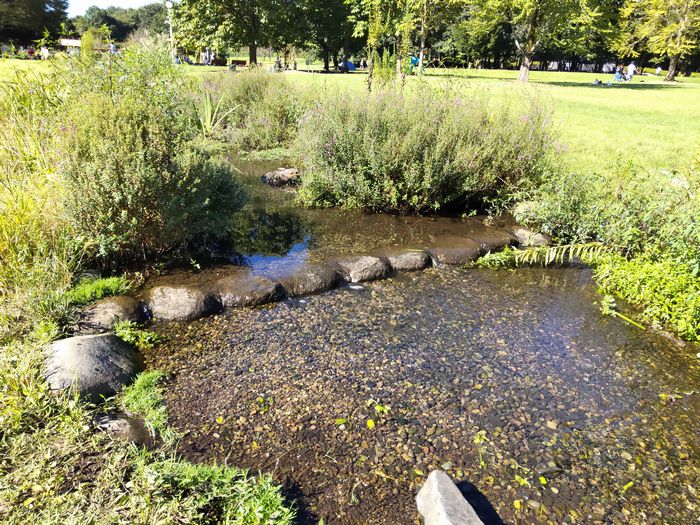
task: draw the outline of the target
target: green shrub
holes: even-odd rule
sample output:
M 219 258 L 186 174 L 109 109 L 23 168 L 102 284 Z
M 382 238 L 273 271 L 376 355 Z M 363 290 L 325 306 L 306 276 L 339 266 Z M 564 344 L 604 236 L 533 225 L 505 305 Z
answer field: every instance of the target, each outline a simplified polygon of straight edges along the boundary
M 646 171 L 629 166 L 612 173 L 579 175 L 575 174 L 561 174 L 548 179 L 536 193 L 531 202 L 516 208 L 516 218 L 525 223 L 532 224 L 563 242 L 585 242 L 594 240 L 618 247 L 631 256 L 654 253 L 671 255 L 679 258 L 700 274 L 700 176 L 692 171 L 686 175 L 675 173 Z
M 263 150 L 289 146 L 296 136 L 299 118 L 308 105 L 306 93 L 302 90 L 292 87 L 282 76 L 255 70 L 235 74 L 227 74 L 214 83 L 205 88 L 216 92 L 223 101 L 221 108 L 223 112 L 233 109 L 226 117 L 226 127 L 221 136 L 238 149 L 246 151 Z
M 642 318 L 657 327 L 669 327 L 685 340 L 694 341 L 700 340 L 700 281 L 686 265 L 678 263 L 676 259 L 665 257 L 653 259 L 646 255 L 629 260 L 619 257 L 611 257 L 597 264 L 595 275 L 603 293 L 615 294 L 633 304 L 642 308 Z
M 131 287 L 130 281 L 124 277 L 108 277 L 110 278 L 86 279 L 82 280 L 71 290 L 67 294 L 71 303 L 78 305 L 84 305 L 105 297 L 125 294 Z
M 83 94 L 80 103 L 70 106 L 61 124 L 63 131 L 57 147 L 61 152 L 60 172 L 65 182 L 66 211 L 76 232 L 84 241 L 87 252 L 106 265 L 159 254 L 199 235 L 224 233 L 231 214 L 243 204 L 243 191 L 226 166 L 215 162 L 195 146 L 192 140 L 196 130 L 177 103 L 156 88 L 151 92 L 138 84 L 131 89 L 106 90 L 91 95 Z M 148 83 L 168 82 L 168 75 L 163 78 L 149 78 Z
M 297 149 L 303 160 L 302 186 L 299 195 L 301 202 L 310 206 L 340 206 L 378 211 L 418 212 L 435 210 L 449 206 L 463 206 L 469 199 L 474 206 L 489 200 L 508 200 L 516 193 L 537 184 L 547 168 L 551 139 L 547 115 L 534 101 L 523 111 L 507 105 L 492 109 L 483 98 L 475 97 L 466 99 L 450 92 L 441 92 L 425 87 L 407 94 L 379 91 L 368 94 L 343 94 L 329 97 L 302 118 Z

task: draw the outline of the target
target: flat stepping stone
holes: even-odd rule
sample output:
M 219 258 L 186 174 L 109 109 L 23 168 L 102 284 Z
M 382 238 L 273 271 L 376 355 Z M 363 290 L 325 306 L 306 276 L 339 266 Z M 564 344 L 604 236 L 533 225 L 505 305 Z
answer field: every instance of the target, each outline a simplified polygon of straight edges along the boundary
M 95 333 L 106 332 L 112 329 L 115 324 L 120 321 L 128 321 L 141 324 L 147 322 L 149 317 L 146 305 L 134 297 L 128 296 L 114 296 L 97 301 L 82 312 L 81 312 L 78 324 L 80 331 L 84 333 Z
M 479 243 L 471 238 L 448 235 L 444 235 L 436 238 L 435 242 L 428 250 L 431 256 L 437 263 L 451 265 L 459 265 L 468 263 L 478 258 L 481 253 L 481 248 Z
M 339 276 L 335 268 L 318 265 L 306 265 L 288 274 L 281 277 L 280 282 L 290 297 L 297 297 L 320 293 L 330 290 L 335 287 L 339 279 Z
M 374 252 L 374 255 L 387 260 L 391 268 L 396 272 L 415 271 L 422 270 L 431 265 L 432 263 L 430 255 L 424 250 L 398 247 L 382 248 Z
M 368 281 L 385 278 L 390 275 L 391 269 L 388 262 L 382 258 L 366 255 L 352 256 L 342 257 L 334 260 L 334 263 L 343 279 L 351 283 Z
M 469 233 L 467 236 L 477 242 L 482 254 L 489 252 L 494 252 L 517 243 L 517 238 L 510 233 L 504 230 L 487 226 L 484 226 L 476 231 Z
M 221 301 L 218 295 L 209 290 L 197 287 L 184 285 L 164 285 L 154 287 L 146 293 L 146 302 L 154 317 L 166 320 L 189 321 L 212 315 L 221 311 L 222 307 Z
M 285 291 L 281 284 L 261 276 L 255 275 L 247 269 L 237 269 L 231 273 L 217 280 L 212 287 L 218 294 L 224 307 L 235 307 L 256 306 L 278 301 L 284 298 Z
M 425 483 L 418 493 L 416 500 L 418 510 L 423 518 L 424 525 L 484 525 L 475 511 L 462 495 L 458 488 L 444 471 L 434 470 L 429 475 Z
M 97 404 L 103 397 L 112 397 L 124 386 L 130 384 L 137 374 L 145 369 L 142 358 L 127 342 L 112 334 L 78 336 L 56 341 L 51 344 L 45 367 L 45 375 L 51 389 L 57 391 L 75 387 L 81 396 Z

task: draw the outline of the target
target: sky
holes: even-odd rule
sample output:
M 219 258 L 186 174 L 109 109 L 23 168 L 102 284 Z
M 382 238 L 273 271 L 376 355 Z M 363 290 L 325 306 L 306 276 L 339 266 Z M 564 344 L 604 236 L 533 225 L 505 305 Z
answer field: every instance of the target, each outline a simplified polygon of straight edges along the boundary
M 68 16 L 73 17 L 79 15 L 83 15 L 89 7 L 95 5 L 101 8 L 116 6 L 124 8 L 133 8 L 142 6 L 159 0 L 69 0 L 68 5 Z

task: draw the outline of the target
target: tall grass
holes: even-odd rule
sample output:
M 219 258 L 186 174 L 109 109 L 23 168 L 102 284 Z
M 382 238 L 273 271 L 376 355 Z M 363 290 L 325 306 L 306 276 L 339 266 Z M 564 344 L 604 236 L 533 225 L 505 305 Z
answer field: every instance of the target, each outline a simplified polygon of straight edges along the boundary
M 433 211 L 447 207 L 481 206 L 488 201 L 508 199 L 520 191 L 537 186 L 548 168 L 552 138 L 548 113 L 534 101 L 524 108 L 508 105 L 493 107 L 481 96 L 463 97 L 453 92 L 424 88 L 401 93 L 384 90 L 367 94 L 337 94 L 326 99 L 303 116 L 296 148 L 304 163 L 300 200 L 309 206 L 340 206 L 378 211 L 417 212 Z

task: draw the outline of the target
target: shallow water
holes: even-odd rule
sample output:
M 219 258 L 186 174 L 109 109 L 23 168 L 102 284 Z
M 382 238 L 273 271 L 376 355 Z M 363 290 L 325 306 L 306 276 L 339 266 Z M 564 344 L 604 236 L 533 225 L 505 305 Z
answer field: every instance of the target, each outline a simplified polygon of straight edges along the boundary
M 156 326 L 168 342 L 146 355 L 148 365 L 172 372 L 166 399 L 174 426 L 185 433 L 180 450 L 193 460 L 222 462 L 272 472 L 299 506 L 301 523 L 417 523 L 414 495 L 431 469 L 444 468 L 489 517 L 517 523 L 696 523 L 700 514 L 697 492 L 700 488 L 700 369 L 695 348 L 678 348 L 667 339 L 600 314 L 590 272 L 580 269 L 530 269 L 499 271 L 438 268 L 257 309 L 239 309 L 189 324 L 166 323 Z M 275 253 L 260 243 L 246 255 L 249 264 L 267 270 L 296 258 L 323 258 L 345 246 L 350 253 L 394 242 L 410 244 L 444 229 L 465 227 L 461 220 L 374 219 L 336 212 L 293 212 L 284 193 L 265 189 L 258 192 L 252 208 L 267 214 L 286 210 L 306 225 Z M 367 228 L 363 221 L 385 221 L 386 229 Z

